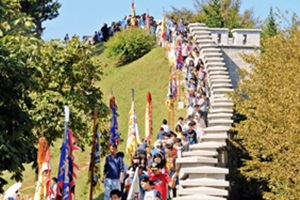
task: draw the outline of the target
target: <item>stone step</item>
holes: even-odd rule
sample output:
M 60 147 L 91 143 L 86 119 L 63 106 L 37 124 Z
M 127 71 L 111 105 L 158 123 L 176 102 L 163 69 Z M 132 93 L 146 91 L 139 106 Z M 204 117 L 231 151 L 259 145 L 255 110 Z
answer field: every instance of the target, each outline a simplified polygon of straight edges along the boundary
M 194 156 L 192 157 L 187 157 L 177 158 L 176 160 L 176 164 L 181 164 L 186 163 L 186 164 L 203 163 L 211 163 L 215 164 L 218 163 L 218 160 L 215 158 L 199 156 Z
M 209 66 L 207 70 L 208 70 L 208 74 L 210 75 L 223 74 L 227 75 L 229 74 L 227 70 L 227 67 L 210 66 Z M 215 73 L 212 73 L 213 72 Z
M 208 142 L 212 141 L 217 142 L 225 142 L 228 138 L 228 137 L 227 133 L 216 133 L 212 134 L 213 133 L 209 134 L 206 134 L 201 137 L 201 140 L 204 142 Z
M 209 113 L 208 115 L 208 119 L 220 119 L 221 118 L 230 119 L 234 116 L 233 115 L 232 113 Z
M 227 126 L 231 127 L 233 123 L 233 120 L 231 119 L 213 119 L 209 121 L 209 126 L 216 126 L 218 125 Z
M 217 79 L 226 79 L 230 80 L 228 75 L 222 75 L 210 74 L 212 75 L 208 75 L 209 81 L 211 81 Z
M 205 53 L 203 56 L 204 60 L 205 59 L 213 57 L 215 58 L 216 57 L 222 57 L 222 53 L 216 52 L 218 53 Z
M 182 157 L 198 156 L 209 157 L 214 157 L 218 155 L 218 152 L 216 151 L 211 151 L 199 150 L 197 151 L 192 151 L 182 152 Z
M 230 83 L 220 83 L 222 84 L 217 84 L 211 85 L 210 90 L 215 90 L 217 88 L 232 88 L 232 84 Z
M 203 26 L 196 26 L 192 27 L 193 34 L 194 33 L 201 31 L 209 31 L 208 28 L 209 27 Z
M 181 180 L 189 177 L 190 179 L 207 178 L 213 178 L 219 180 L 225 180 L 225 174 L 226 176 L 229 172 L 229 170 L 225 168 L 215 167 L 203 166 L 199 166 L 201 167 L 189 167 L 183 168 L 180 170 L 179 177 Z
M 233 107 L 234 103 L 233 105 L 233 102 L 213 102 L 215 103 L 211 103 L 211 107 L 212 109 L 217 108 L 222 108 Z
M 203 27 L 207 26 L 203 23 L 197 23 L 199 22 L 195 23 L 189 23 L 189 29 L 191 29 L 192 27 L 192 29 L 196 27 Z
M 229 76 L 229 74 L 227 70 L 226 72 L 227 68 L 223 69 L 223 71 L 219 70 L 213 71 L 214 70 L 210 70 L 214 68 L 209 68 L 208 75 L 208 77 L 219 76 Z
M 219 46 L 216 44 L 202 44 L 198 45 L 200 46 L 200 52 L 202 49 L 209 48 L 216 48 Z
M 204 62 L 223 62 L 224 61 L 223 57 L 208 57 L 204 59 Z
M 219 108 L 217 109 L 211 109 L 210 108 L 209 113 L 233 113 L 233 109 L 229 108 Z
M 210 82 L 211 84 L 216 83 L 231 83 L 231 80 L 229 79 L 218 79 L 214 80 L 210 80 Z
M 226 63 L 224 62 L 218 61 L 220 62 L 208 62 L 204 64 L 205 66 L 206 67 L 213 66 L 217 67 L 215 66 L 226 66 Z
M 216 48 L 204 48 L 200 50 L 200 55 L 202 55 L 203 53 L 203 55 L 207 53 L 219 53 L 222 51 L 220 49 L 215 47 Z
M 211 85 L 211 88 L 221 88 L 219 87 L 231 88 L 232 86 L 232 84 L 230 83 L 215 83 Z M 223 100 L 225 101 L 229 100 L 227 99 L 228 100 Z
M 209 196 L 200 194 L 196 194 L 198 195 L 193 195 L 178 197 L 172 199 L 174 200 L 226 200 L 226 198 L 218 197 Z
M 210 35 L 198 35 L 194 37 L 194 40 L 198 41 L 207 39 L 212 40 L 212 36 Z
M 225 126 L 212 126 L 210 127 L 204 128 L 203 130 L 205 134 L 214 133 L 227 132 L 231 129 L 229 127 Z
M 223 196 L 228 196 L 228 191 L 224 189 L 221 189 L 209 187 L 193 187 L 191 188 L 183 188 L 178 190 L 177 193 L 180 196 L 184 196 L 197 194 L 201 193 L 200 194 L 216 196 L 225 197 Z
M 192 145 L 190 145 L 189 149 L 191 150 L 189 151 L 200 150 L 215 150 L 221 147 L 226 146 L 226 142 L 201 142 L 203 143 L 199 143 Z
M 233 102 L 231 98 L 229 97 L 211 97 L 210 99 L 211 103 L 224 102 Z
M 199 42 L 200 46 L 204 44 L 217 44 L 211 39 L 199 39 L 195 41 Z
M 180 185 L 183 187 L 193 187 L 198 186 L 215 187 L 220 188 L 229 187 L 229 182 L 224 180 L 218 180 L 210 178 L 201 178 L 197 179 L 188 179 L 180 181 Z
M 213 90 L 212 89 L 212 93 L 216 94 L 217 93 L 225 93 L 234 92 L 234 89 L 228 88 L 217 88 Z

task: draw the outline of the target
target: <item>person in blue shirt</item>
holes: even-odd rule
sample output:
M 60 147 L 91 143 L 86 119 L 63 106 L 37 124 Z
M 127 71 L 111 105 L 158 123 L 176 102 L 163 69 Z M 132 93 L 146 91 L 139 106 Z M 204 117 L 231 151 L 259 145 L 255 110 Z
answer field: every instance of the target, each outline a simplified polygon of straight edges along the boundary
M 104 168 L 104 174 L 103 172 L 102 182 L 104 182 L 105 191 L 104 196 L 104 200 L 109 200 L 110 198 L 110 192 L 115 189 L 121 190 L 121 183 L 123 182 L 124 168 L 123 158 L 118 155 L 118 151 L 117 146 L 116 144 L 112 144 L 109 148 L 111 153 L 110 155 L 106 157 Z

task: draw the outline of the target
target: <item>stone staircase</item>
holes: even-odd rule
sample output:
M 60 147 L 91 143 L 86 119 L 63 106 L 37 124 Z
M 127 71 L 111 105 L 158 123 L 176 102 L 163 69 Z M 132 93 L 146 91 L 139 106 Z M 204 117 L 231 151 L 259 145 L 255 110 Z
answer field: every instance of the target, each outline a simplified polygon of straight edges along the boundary
M 224 61 L 221 51 L 211 35 L 209 28 L 205 27 L 205 24 L 199 23 L 194 23 L 189 25 L 190 31 L 194 39 L 199 42 L 200 50 L 200 54 L 203 60 L 205 66 L 208 71 L 208 94 L 211 104 L 210 110 L 208 115 L 209 127 L 204 129 L 204 134 L 199 144 L 191 145 L 188 152 L 183 152 L 181 158 L 178 158 L 176 162 L 178 168 L 180 169 L 179 174 L 180 183 L 178 191 L 178 197 L 174 198 L 176 200 L 226 200 L 228 196 L 229 183 L 226 179 L 226 175 L 230 172 L 226 167 L 226 149 L 228 134 L 233 122 L 232 118 L 233 116 L 233 103 L 231 99 L 227 97 L 227 93 L 233 91 L 227 68 Z

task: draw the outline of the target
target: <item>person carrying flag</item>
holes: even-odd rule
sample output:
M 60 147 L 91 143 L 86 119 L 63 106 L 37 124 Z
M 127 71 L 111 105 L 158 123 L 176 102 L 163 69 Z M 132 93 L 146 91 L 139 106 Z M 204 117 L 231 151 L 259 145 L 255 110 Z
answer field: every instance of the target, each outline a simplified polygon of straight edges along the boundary
M 104 173 L 102 177 L 102 181 L 104 184 L 105 192 L 104 196 L 104 200 L 109 200 L 110 198 L 110 192 L 115 189 L 121 190 L 121 183 L 124 181 L 122 180 L 124 173 L 124 168 L 123 159 L 117 154 L 118 152 L 117 146 L 116 144 L 112 144 L 109 148 L 110 148 L 110 155 L 106 157 L 104 168 Z

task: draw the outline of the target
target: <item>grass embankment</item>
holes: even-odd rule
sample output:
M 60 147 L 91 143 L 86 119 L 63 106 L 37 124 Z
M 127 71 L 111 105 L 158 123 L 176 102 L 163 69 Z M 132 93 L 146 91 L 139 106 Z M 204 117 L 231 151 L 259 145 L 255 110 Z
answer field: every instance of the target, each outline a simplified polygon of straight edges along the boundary
M 117 101 L 119 118 L 118 117 L 120 135 L 124 141 L 120 144 L 119 151 L 125 151 L 126 141 L 128 129 L 129 113 L 131 106 L 131 88 L 135 89 L 135 106 L 140 135 L 141 139 L 144 137 L 145 123 L 146 99 L 146 95 L 149 88 L 152 95 L 153 105 L 153 138 L 156 136 L 162 121 L 165 117 L 167 119 L 168 114 L 166 102 L 169 72 L 169 66 L 168 61 L 165 56 L 164 49 L 160 48 L 156 48 L 138 60 L 122 67 L 114 67 L 113 62 L 102 53 L 103 47 L 98 45 L 96 51 L 103 62 L 107 64 L 103 71 L 102 80 L 98 83 L 104 94 L 104 100 L 108 103 L 111 87 L 112 89 Z M 86 151 L 82 152 L 75 152 L 75 163 L 79 165 L 80 169 L 77 173 L 76 188 L 76 200 L 84 200 L 88 199 L 89 190 L 89 186 L 87 183 L 87 177 L 90 151 L 90 147 L 86 147 Z M 33 169 L 28 165 L 24 174 L 23 188 L 20 192 L 24 195 L 28 195 L 27 200 L 33 196 L 35 187 L 35 174 Z M 52 176 L 56 176 L 59 162 L 61 141 L 57 141 L 51 149 L 51 156 Z M 175 120 L 181 115 L 185 115 L 185 110 L 175 111 Z M 94 199 L 98 200 L 103 199 L 103 194 L 98 193 L 94 194 Z M 126 155 L 126 161 L 128 164 L 128 155 Z M 9 176 L 6 173 L 6 178 Z

